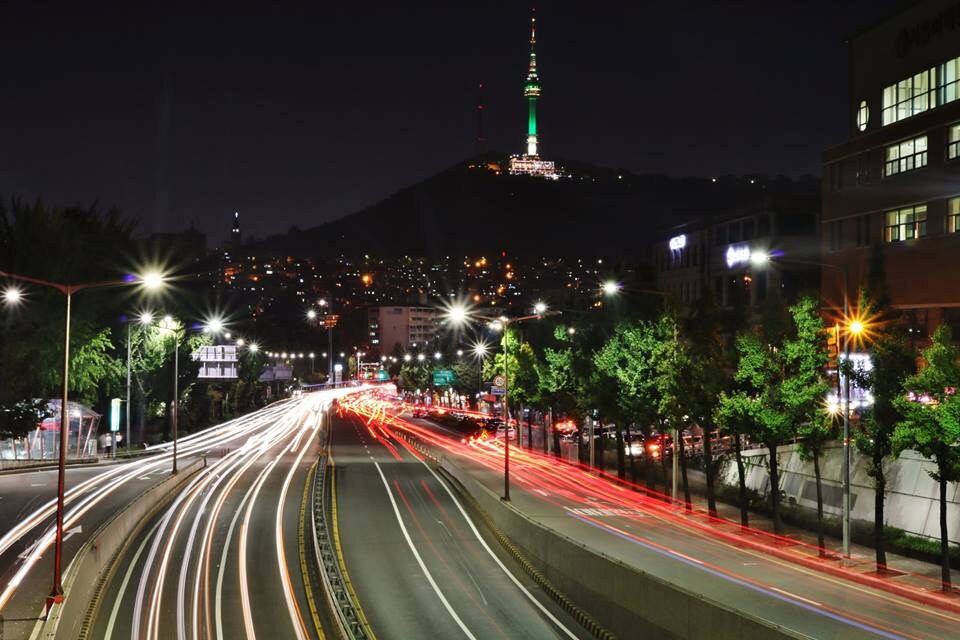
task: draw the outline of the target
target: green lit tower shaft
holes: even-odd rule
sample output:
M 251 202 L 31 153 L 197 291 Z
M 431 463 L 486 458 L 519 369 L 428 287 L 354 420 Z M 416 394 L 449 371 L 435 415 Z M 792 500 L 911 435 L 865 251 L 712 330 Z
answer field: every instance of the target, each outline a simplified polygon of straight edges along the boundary
M 537 70 L 535 46 L 535 16 L 531 16 L 530 50 L 528 72 L 524 88 L 524 95 L 528 101 L 528 117 L 527 156 L 538 156 L 537 121 L 536 115 L 537 101 L 541 91 Z

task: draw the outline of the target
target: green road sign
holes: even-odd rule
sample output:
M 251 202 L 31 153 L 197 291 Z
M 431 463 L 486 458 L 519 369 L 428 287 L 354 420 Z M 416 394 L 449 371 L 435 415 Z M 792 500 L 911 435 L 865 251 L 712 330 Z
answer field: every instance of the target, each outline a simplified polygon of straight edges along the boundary
M 456 383 L 456 376 L 452 369 L 434 369 L 433 374 L 433 385 L 438 387 L 443 386 L 451 386 Z

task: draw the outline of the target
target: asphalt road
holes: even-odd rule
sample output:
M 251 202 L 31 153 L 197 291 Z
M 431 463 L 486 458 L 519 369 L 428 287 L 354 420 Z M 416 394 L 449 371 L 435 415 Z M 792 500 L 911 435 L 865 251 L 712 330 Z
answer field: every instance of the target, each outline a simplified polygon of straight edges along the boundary
M 704 518 L 664 504 L 537 453 L 511 449 L 512 505 L 549 527 L 606 554 L 711 599 L 815 639 L 890 638 L 960 638 L 960 616 L 777 558 L 736 541 L 740 527 L 730 525 L 723 532 L 735 535 L 723 537 L 704 525 Z M 435 435 L 434 446 L 495 492 L 502 492 L 503 446 L 498 442 L 464 445 L 444 427 L 418 420 L 413 424 L 428 427 Z M 936 594 L 938 585 L 928 585 Z M 810 551 L 795 549 L 796 554 Z
M 44 602 L 52 587 L 53 551 L 51 545 L 54 520 L 57 473 L 55 469 L 0 475 L 0 583 L 3 587 L 1 607 L 3 639 L 28 637 L 43 609 Z M 63 550 L 63 570 L 67 568 L 74 555 L 98 527 L 124 506 L 155 484 L 169 476 L 170 464 L 158 456 L 149 460 L 72 468 L 68 467 L 66 477 L 67 490 Z
M 345 564 L 363 610 L 378 640 L 407 640 L 417 638 L 570 638 L 589 637 L 580 627 L 549 600 L 478 523 L 472 519 L 437 474 L 388 431 L 369 426 L 353 417 L 334 420 L 331 445 L 339 523 Z
M 322 609 L 322 593 L 314 592 L 309 575 L 312 539 L 308 528 L 301 539 L 301 513 L 308 476 L 320 453 L 320 432 L 326 427 L 324 407 L 338 391 L 324 391 L 287 402 L 241 442 L 189 482 L 168 507 L 145 525 L 125 554 L 107 588 L 95 622 L 93 637 L 101 639 L 124 638 L 155 640 L 170 638 L 290 638 L 305 639 L 322 637 L 327 621 L 316 611 Z

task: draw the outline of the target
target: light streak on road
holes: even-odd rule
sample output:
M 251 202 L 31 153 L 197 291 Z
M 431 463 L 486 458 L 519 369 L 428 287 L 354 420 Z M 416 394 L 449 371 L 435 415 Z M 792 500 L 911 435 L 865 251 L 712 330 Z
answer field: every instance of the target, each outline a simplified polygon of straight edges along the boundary
M 820 560 L 817 548 L 794 539 L 751 528 L 741 528 L 697 508 L 688 508 L 667 496 L 596 471 L 584 465 L 562 462 L 556 458 L 534 451 L 511 447 L 511 476 L 530 496 L 566 510 L 574 517 L 603 531 L 639 544 L 656 544 L 651 541 L 590 516 L 592 512 L 607 514 L 646 528 L 654 527 L 669 536 L 669 528 L 676 527 L 686 534 L 729 549 L 729 553 L 752 555 L 782 570 L 798 573 L 838 589 L 861 594 L 870 606 L 851 611 L 837 608 L 723 568 L 673 548 L 661 547 L 657 551 L 685 563 L 824 616 L 889 637 L 915 637 L 902 629 L 891 629 L 867 616 L 891 606 L 893 611 L 922 613 L 929 628 L 939 629 L 949 635 L 957 623 L 957 603 L 938 593 L 940 582 L 913 575 L 914 582 L 929 586 L 916 589 L 916 603 L 908 599 L 887 581 Z M 405 442 L 411 438 L 445 454 L 467 458 L 498 474 L 503 470 L 503 445 L 498 439 L 464 437 L 442 427 L 425 428 L 400 416 L 410 408 L 375 393 L 365 393 L 339 401 L 339 411 L 352 413 L 364 419 L 369 432 L 379 431 L 381 443 L 391 439 L 414 452 Z M 450 437 L 437 431 L 448 431 Z

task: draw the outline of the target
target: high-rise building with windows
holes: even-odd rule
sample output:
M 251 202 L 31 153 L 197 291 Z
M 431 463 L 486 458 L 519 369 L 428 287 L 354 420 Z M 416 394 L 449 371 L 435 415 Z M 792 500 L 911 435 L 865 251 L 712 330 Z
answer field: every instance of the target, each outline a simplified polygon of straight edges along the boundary
M 931 0 L 913 3 L 850 37 L 850 101 L 846 111 L 850 134 L 846 141 L 823 152 L 822 260 L 838 268 L 822 270 L 822 291 L 826 304 L 839 307 L 843 297 L 842 274 L 846 268 L 851 296 L 867 274 L 874 246 L 882 252 L 892 305 L 901 310 L 914 333 L 922 336 L 944 321 L 960 329 L 960 3 L 955 0 Z

